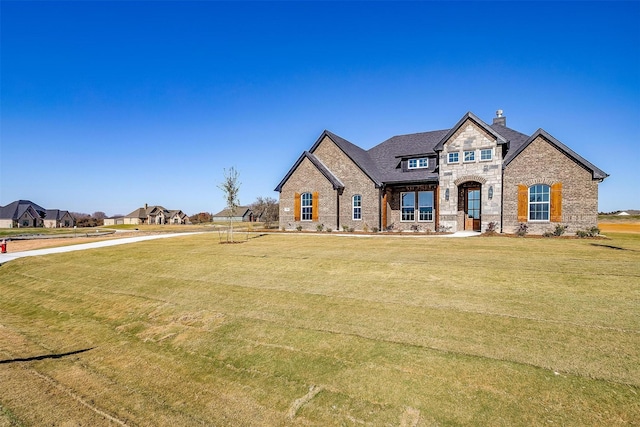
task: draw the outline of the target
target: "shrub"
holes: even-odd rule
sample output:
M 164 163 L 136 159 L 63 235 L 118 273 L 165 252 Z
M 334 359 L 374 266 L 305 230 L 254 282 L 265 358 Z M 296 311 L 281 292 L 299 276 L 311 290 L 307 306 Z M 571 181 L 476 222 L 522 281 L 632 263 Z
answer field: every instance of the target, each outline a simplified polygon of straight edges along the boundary
M 519 223 L 518 228 L 516 231 L 516 235 L 520 237 L 524 237 L 527 234 L 528 230 L 528 225 L 524 223 Z
M 302 226 L 300 225 L 299 224 L 296 228 L 297 231 L 302 231 Z
M 437 229 L 437 232 L 444 233 L 448 232 L 452 229 L 451 228 L 450 226 L 439 225 Z
M 586 230 L 578 230 L 576 231 L 576 235 L 580 238 L 595 237 L 600 234 L 600 230 L 599 228 L 594 226 Z
M 377 233 L 379 231 L 378 227 L 373 227 L 372 230 L 373 233 Z
M 557 224 L 553 232 L 551 233 L 555 236 L 562 236 L 568 228 L 568 226 L 566 225 Z
M 318 232 L 322 232 L 324 228 L 324 224 L 318 224 L 316 227 L 316 228 Z
M 344 232 L 350 231 L 349 230 L 349 226 L 347 225 L 343 225 L 342 227 Z
M 328 227 L 326 228 L 326 232 L 331 233 L 332 232 L 332 228 Z
M 353 232 L 356 230 L 352 227 L 349 227 L 348 230 L 349 232 Z
M 488 234 L 492 234 L 496 233 L 498 223 L 494 221 L 488 223 L 485 231 Z

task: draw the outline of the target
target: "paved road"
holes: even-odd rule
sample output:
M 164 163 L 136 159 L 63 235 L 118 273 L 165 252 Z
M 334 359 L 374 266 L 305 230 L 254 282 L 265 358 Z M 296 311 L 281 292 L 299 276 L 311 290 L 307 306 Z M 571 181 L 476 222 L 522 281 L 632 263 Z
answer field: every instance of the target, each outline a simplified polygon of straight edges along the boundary
M 172 233 L 122 238 L 118 239 L 106 240 L 67 246 L 46 248 L 33 250 L 9 253 L 4 254 L 0 254 L 0 265 L 12 260 L 24 257 L 45 255 L 57 253 L 61 253 L 106 247 L 149 240 L 199 234 L 203 232 L 187 232 L 185 233 Z

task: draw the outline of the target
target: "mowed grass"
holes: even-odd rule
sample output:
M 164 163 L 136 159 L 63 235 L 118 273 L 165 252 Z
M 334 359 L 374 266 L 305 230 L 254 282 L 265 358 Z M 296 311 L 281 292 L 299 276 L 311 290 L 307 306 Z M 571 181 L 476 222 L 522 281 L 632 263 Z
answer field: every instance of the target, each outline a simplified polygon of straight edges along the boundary
M 506 425 L 637 425 L 640 421 L 640 235 L 612 234 L 609 240 L 543 239 L 480 237 L 461 239 L 396 237 L 368 237 L 295 234 L 266 235 L 240 244 L 220 244 L 216 232 L 80 252 L 17 260 L 0 266 L 0 425 L 316 425 Z

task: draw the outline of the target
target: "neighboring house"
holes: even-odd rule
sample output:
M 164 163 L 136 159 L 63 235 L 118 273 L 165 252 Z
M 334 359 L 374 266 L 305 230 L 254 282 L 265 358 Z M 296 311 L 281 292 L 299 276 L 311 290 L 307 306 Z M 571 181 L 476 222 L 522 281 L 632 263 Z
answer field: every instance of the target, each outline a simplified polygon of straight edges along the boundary
M 67 227 L 74 227 L 75 221 L 68 211 L 56 210 L 48 210 L 28 200 L 18 200 L 0 208 L 0 228 L 40 227 L 54 228 Z
M 102 221 L 104 226 L 115 225 L 121 225 L 125 223 L 124 221 L 124 217 L 122 216 L 116 216 L 114 217 L 106 218 Z
M 598 185 L 608 175 L 542 129 L 527 135 L 507 127 L 501 111 L 490 126 L 469 111 L 450 129 L 395 136 L 366 151 L 329 131 L 323 132 L 313 146 L 302 154 L 275 189 L 280 193 L 280 228 L 316 230 L 319 224 L 338 230 L 344 227 L 357 229 L 455 231 L 468 230 L 485 231 L 492 222 L 500 232 L 514 233 L 522 222 L 527 225 L 530 233 L 539 234 L 552 230 L 557 224 L 568 225 L 570 233 L 597 225 Z
M 244 206 L 237 206 L 235 214 L 232 214 L 229 209 L 224 209 L 217 213 L 212 216 L 212 221 L 224 221 L 245 222 L 253 222 L 257 220 L 253 212 L 250 207 Z
M 124 217 L 124 224 L 133 224 L 137 225 L 144 224 L 185 224 L 189 223 L 189 217 L 180 210 L 168 210 L 161 206 L 148 206 L 146 203 L 144 207 L 137 209 Z
M 74 219 L 68 211 L 64 211 L 56 209 L 52 210 L 46 210 L 46 215 L 43 220 L 45 228 L 66 228 L 73 227 L 75 223 Z

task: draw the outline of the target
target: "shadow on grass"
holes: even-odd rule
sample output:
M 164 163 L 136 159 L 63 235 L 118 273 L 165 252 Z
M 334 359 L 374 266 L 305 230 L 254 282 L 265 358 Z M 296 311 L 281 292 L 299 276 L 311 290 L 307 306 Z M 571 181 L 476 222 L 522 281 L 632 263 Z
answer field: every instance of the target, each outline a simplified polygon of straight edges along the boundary
M 617 250 L 629 250 L 633 251 L 633 249 L 629 249 L 611 245 L 599 244 L 595 243 L 591 243 L 592 246 L 601 247 Z
M 64 357 L 73 355 L 89 351 L 95 348 L 95 347 L 91 348 L 83 349 L 65 353 L 35 356 L 26 358 L 19 358 L 3 360 L 0 360 L 0 364 L 5 364 L 19 362 L 26 362 L 39 360 L 50 359 L 58 359 Z

